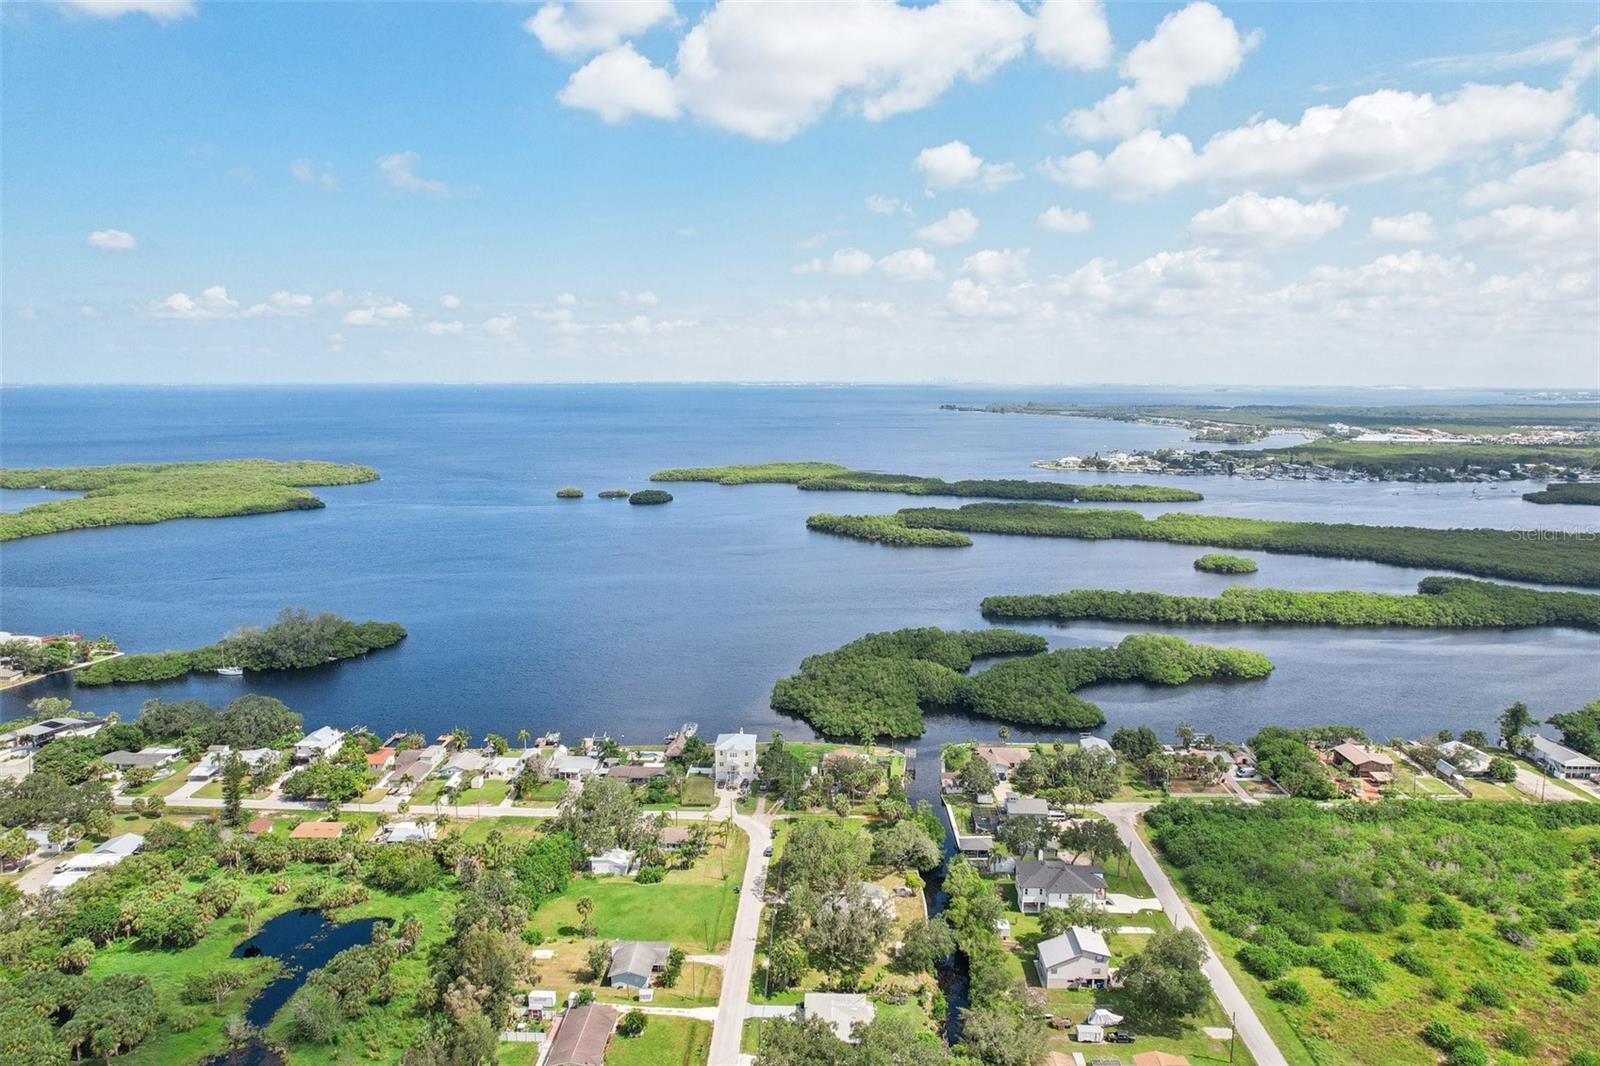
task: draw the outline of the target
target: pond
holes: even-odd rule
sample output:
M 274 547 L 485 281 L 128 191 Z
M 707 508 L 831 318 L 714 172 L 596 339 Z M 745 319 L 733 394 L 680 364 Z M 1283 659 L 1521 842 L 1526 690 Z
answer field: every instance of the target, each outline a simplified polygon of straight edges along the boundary
M 271 957 L 283 963 L 283 973 L 259 994 L 246 1009 L 244 1017 L 251 1026 L 263 1029 L 311 974 L 347 948 L 370 942 L 372 928 L 378 919 L 360 919 L 342 923 L 331 922 L 320 910 L 297 908 L 271 919 L 232 952 L 234 958 Z M 262 1042 L 253 1041 L 209 1061 L 208 1066 L 269 1066 L 282 1060 Z

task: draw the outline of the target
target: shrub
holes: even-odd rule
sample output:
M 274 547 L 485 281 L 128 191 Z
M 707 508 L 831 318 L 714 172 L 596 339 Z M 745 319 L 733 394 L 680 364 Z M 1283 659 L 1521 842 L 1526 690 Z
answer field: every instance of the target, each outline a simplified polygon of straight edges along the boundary
M 1600 1066 L 1600 1052 L 1586 1051 L 1580 1051 L 1573 1053 L 1569 1061 L 1569 1066 Z
M 1426 926 L 1433 929 L 1459 929 L 1462 925 L 1461 909 L 1450 899 L 1443 897 L 1435 897 L 1421 922 Z
M 670 503 L 674 497 L 669 493 L 664 491 L 651 489 L 634 492 L 628 498 L 628 502 L 633 505 L 656 505 Z
M 651 865 L 640 868 L 635 878 L 637 883 L 644 884 L 652 884 L 661 882 L 664 878 L 666 873 L 665 867 L 660 865 Z
M 1578 961 L 1588 965 L 1600 964 L 1600 943 L 1590 938 L 1582 938 L 1575 942 L 1572 949 L 1575 957 Z
M 1509 1003 L 1504 991 L 1498 986 L 1488 982 L 1478 981 L 1469 985 L 1464 992 L 1461 1009 L 1468 1011 L 1486 1008 L 1491 1009 L 1504 1009 Z
M 1334 981 L 1346 992 L 1359 998 L 1370 997 L 1373 993 L 1373 986 L 1385 979 L 1382 964 L 1358 940 L 1342 939 L 1320 954 L 1314 964 L 1324 976 Z
M 1575 960 L 1574 950 L 1569 946 L 1565 945 L 1557 945 L 1549 954 L 1548 958 L 1551 963 L 1558 966 L 1571 966 Z
M 556 497 L 562 499 L 574 499 L 581 498 L 585 495 L 581 488 L 569 486 L 557 490 Z
M 1299 1006 L 1306 1006 L 1310 1001 L 1310 995 L 1302 984 L 1297 979 L 1289 978 L 1277 982 L 1271 986 L 1268 991 L 1269 997 L 1277 1001 Z
M 621 1018 L 617 1031 L 623 1037 L 637 1037 L 644 1031 L 648 1022 L 648 1015 L 638 1011 L 630 1011 Z
M 1520 1024 L 1512 1024 L 1503 1031 L 1499 1039 L 1500 1046 L 1506 1050 L 1523 1057 L 1532 1057 L 1538 1053 L 1538 1045 L 1532 1033 L 1524 1026 Z
M 1238 962 L 1252 975 L 1264 981 L 1274 980 L 1282 976 L 1288 969 L 1288 965 L 1280 954 L 1268 946 L 1251 943 L 1243 946 L 1237 953 Z
M 1259 568 L 1254 560 L 1238 556 L 1216 553 L 1201 556 L 1194 561 L 1194 568 L 1199 571 L 1229 575 L 1255 573 Z
M 1421 1037 L 1426 1044 L 1442 1051 L 1447 1051 L 1454 1046 L 1458 1038 L 1452 1026 L 1446 1021 L 1436 1019 L 1429 1022 L 1422 1030 Z
M 1554 980 L 1555 986 L 1576 995 L 1586 994 L 1590 988 L 1590 981 L 1587 975 L 1578 969 L 1564 969 Z
M 1487 1052 L 1481 1043 L 1474 1038 L 1463 1036 L 1452 1046 L 1445 1060 L 1445 1066 L 1489 1066 L 1490 1062 Z
M 1433 966 L 1416 949 L 1409 947 L 1404 947 L 1394 953 L 1391 959 L 1394 963 L 1415 976 L 1426 978 L 1434 976 L 1435 971 Z

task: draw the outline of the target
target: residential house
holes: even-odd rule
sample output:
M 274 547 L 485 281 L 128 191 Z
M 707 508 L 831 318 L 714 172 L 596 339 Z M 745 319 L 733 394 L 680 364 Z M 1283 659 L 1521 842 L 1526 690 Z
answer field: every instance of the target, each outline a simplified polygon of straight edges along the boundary
M 597 1003 L 591 1003 L 568 1010 L 562 1015 L 551 1039 L 548 1052 L 543 1060 L 543 1066 L 604 1066 L 606 1047 L 615 1029 L 619 1014 L 615 1007 Z
M 398 755 L 393 747 L 382 747 L 368 754 L 367 761 L 370 770 L 381 773 L 392 768 L 396 761 Z
M 437 772 L 444 775 L 458 773 L 470 777 L 485 773 L 490 765 L 490 759 L 477 751 L 462 751 L 450 757 Z
M 754 779 L 757 767 L 757 737 L 741 730 L 736 733 L 719 733 L 714 746 L 714 775 L 717 786 L 740 787 Z
M 0 734 L 0 743 L 14 747 L 39 747 L 61 738 L 77 736 L 91 736 L 97 733 L 106 723 L 72 717 L 55 717 Z
M 1449 741 L 1439 745 L 1439 750 L 1460 774 L 1467 776 L 1486 776 L 1489 769 L 1490 757 L 1480 749 L 1459 741 Z
M 551 772 L 553 777 L 564 780 L 581 780 L 595 775 L 600 769 L 600 761 L 592 756 L 573 754 L 569 752 L 563 752 L 556 755 L 551 761 Z
M 970 816 L 973 829 L 981 833 L 991 834 L 998 828 L 1000 820 L 1000 810 L 991 804 L 974 805 L 970 810 Z
M 224 745 L 216 745 L 207 749 L 201 759 L 189 771 L 186 778 L 190 781 L 207 781 L 220 772 L 232 750 Z
M 433 745 L 418 749 L 408 749 L 397 754 L 391 773 L 391 780 L 397 782 L 403 779 L 409 779 L 413 784 L 419 783 L 429 777 L 446 756 L 446 749 L 441 745 Z
M 96 871 L 116 865 L 139 850 L 143 846 L 144 836 L 133 833 L 124 833 L 109 839 L 88 853 L 72 855 L 55 867 L 55 875 L 47 883 L 46 887 L 61 890 L 89 876 Z
M 1011 794 L 1006 798 L 1004 811 L 1006 818 L 1017 817 L 1028 817 L 1049 818 L 1050 810 L 1048 802 L 1042 799 Z
M 488 776 L 498 779 L 508 779 L 513 777 L 521 771 L 525 758 L 520 754 L 508 754 L 491 757 L 486 772 Z
M 1036 948 L 1037 970 L 1042 984 L 1048 989 L 1106 988 L 1111 978 L 1110 951 L 1103 936 L 1099 931 L 1085 927 L 1073 926 L 1060 935 L 1039 942 Z
M 1558 777 L 1591 779 L 1600 774 L 1600 762 L 1595 759 L 1536 734 L 1532 734 L 1530 738 L 1532 745 L 1529 753 L 1533 761 L 1548 774 Z
M 138 752 L 120 750 L 106 754 L 100 758 L 110 767 L 120 773 L 137 768 L 156 770 L 174 761 L 181 753 L 180 749 L 148 747 Z
M 869 1025 L 876 1016 L 876 1007 L 864 994 L 852 994 L 809 992 L 804 997 L 802 1012 L 805 1018 L 821 1018 L 828 1023 L 838 1038 L 849 1043 L 856 1043 L 853 1033 L 856 1024 Z
M 1016 863 L 1015 881 L 1019 907 L 1023 913 L 1037 914 L 1047 907 L 1065 908 L 1070 900 L 1076 898 L 1092 905 L 1103 905 L 1106 899 L 1104 871 L 1098 866 L 1070 864 L 1057 860 L 1035 860 L 1023 859 Z
M 675 851 L 687 843 L 691 836 L 691 830 L 685 827 L 669 826 L 661 829 L 659 837 L 659 846 L 664 851 Z
M 1027 748 L 989 745 L 977 745 L 975 756 L 988 764 L 998 780 L 1004 781 L 1009 779 L 1011 772 L 1029 758 L 1032 753 Z
M 553 1013 L 558 1002 L 558 993 L 553 990 L 547 990 L 533 989 L 527 993 L 526 1012 L 529 1017 L 535 1019 L 542 1019 L 549 1014 Z
M 1102 752 L 1116 759 L 1116 754 L 1110 743 L 1102 738 L 1087 734 L 1081 735 L 1078 744 L 1080 750 Z
M 590 872 L 599 875 L 629 875 L 637 871 L 638 865 L 636 854 L 632 851 L 621 848 L 612 848 L 594 856 L 589 856 L 587 860 Z
M 432 824 L 413 821 L 403 821 L 389 824 L 380 829 L 377 838 L 379 842 L 390 844 L 425 842 L 434 839 L 437 828 Z
M 1357 777 L 1377 783 L 1386 783 L 1393 778 L 1393 760 L 1389 756 L 1354 743 L 1346 742 L 1333 748 L 1331 754 L 1335 764 L 1348 767 Z
M 254 772 L 275 764 L 279 758 L 279 754 L 276 750 L 269 748 L 253 748 L 241 750 L 238 754 L 249 771 Z
M 337 753 L 342 745 L 345 735 L 343 731 L 324 726 L 305 736 L 294 745 L 294 761 L 300 763 L 308 762 L 318 757 L 330 757 Z
M 643 785 L 666 775 L 668 771 L 664 764 L 620 764 L 606 768 L 606 777 L 622 780 L 633 786 Z
M 665 967 L 672 945 L 667 942 L 650 942 L 630 940 L 618 940 L 613 948 L 607 975 L 609 985 L 641 989 L 647 987 L 655 974 Z

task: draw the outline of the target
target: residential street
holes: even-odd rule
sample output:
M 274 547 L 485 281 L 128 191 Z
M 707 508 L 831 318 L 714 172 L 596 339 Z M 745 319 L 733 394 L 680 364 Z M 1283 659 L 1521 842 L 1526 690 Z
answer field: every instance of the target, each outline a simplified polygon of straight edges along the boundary
M 759 923 L 769 860 L 762 852 L 772 843 L 770 814 L 759 813 L 753 816 L 734 815 L 734 824 L 750 837 L 750 849 L 731 941 L 723 968 L 721 992 L 713 1032 L 709 1058 L 710 1066 L 733 1066 L 738 1062 L 743 1023 L 745 1019 L 759 931 Z M 733 796 L 727 795 L 724 801 L 731 811 Z
M 1137 818 L 1153 805 L 1146 803 L 1107 803 L 1096 805 L 1094 809 L 1106 815 L 1116 826 L 1134 861 L 1162 904 L 1162 908 L 1177 929 L 1193 928 L 1204 937 L 1172 883 L 1136 830 Z M 1231 1019 L 1236 1032 L 1259 1066 L 1284 1066 L 1286 1060 L 1236 983 L 1221 962 L 1214 948 L 1207 941 L 1208 955 L 1204 971 L 1223 1010 Z

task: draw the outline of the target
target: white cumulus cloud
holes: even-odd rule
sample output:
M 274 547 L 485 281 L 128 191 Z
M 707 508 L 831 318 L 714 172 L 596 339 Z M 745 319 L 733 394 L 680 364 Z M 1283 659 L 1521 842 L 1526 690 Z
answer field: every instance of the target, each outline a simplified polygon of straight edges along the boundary
M 1197 2 L 1164 17 L 1152 36 L 1135 46 L 1120 67 L 1120 74 L 1133 83 L 1114 91 L 1091 108 L 1072 112 L 1065 122 L 1074 133 L 1088 139 L 1127 138 L 1183 106 L 1193 88 L 1224 83 L 1239 69 L 1245 55 L 1256 47 L 1262 37 L 1258 30 L 1241 36 L 1233 22 L 1211 3 Z
M 934 255 L 919 247 L 915 247 L 894 252 L 880 259 L 877 264 L 878 269 L 886 276 L 899 281 L 912 281 L 935 280 L 941 277 Z
M 536 37 L 546 50 L 566 58 L 573 58 L 613 48 L 624 40 L 643 33 L 660 22 L 672 20 L 676 15 L 670 0 L 567 0 L 547 3 L 522 23 L 525 31 Z
M 412 315 L 412 310 L 407 304 L 395 300 L 385 299 L 370 302 L 365 306 L 353 309 L 346 313 L 341 320 L 345 325 L 362 327 L 387 325 L 393 322 L 409 319 Z
M 435 336 L 456 335 L 462 334 L 465 328 L 464 322 L 457 320 L 449 321 L 430 321 L 423 324 L 422 328 L 425 333 Z
M 125 251 L 134 249 L 137 245 L 137 240 L 131 233 L 118 229 L 93 230 L 86 239 L 89 245 L 100 250 L 115 251 Z
M 300 158 L 290 161 L 289 168 L 291 175 L 301 184 L 315 184 L 327 191 L 337 191 L 340 187 L 340 181 L 330 165 L 319 166 L 309 159 Z
M 1098 0 L 1043 0 L 1035 14 L 1034 35 L 1034 49 L 1043 58 L 1055 64 L 1083 70 L 1099 69 L 1109 63 L 1112 43 L 1103 3 Z
M 193 16 L 197 10 L 194 0 L 57 0 L 58 5 L 71 12 L 103 19 L 112 19 L 131 14 L 142 14 L 161 22 L 169 22 Z
M 1065 208 L 1058 206 L 1051 206 L 1038 216 L 1037 223 L 1040 227 L 1049 231 L 1062 234 L 1080 234 L 1088 231 L 1093 226 L 1090 217 L 1085 211 Z
M 964 141 L 953 140 L 942 145 L 926 148 L 920 151 L 913 161 L 913 168 L 923 175 L 930 193 L 966 186 L 975 186 L 992 191 L 1018 180 L 1021 176 L 1012 163 L 987 163 L 973 152 Z
M 183 292 L 174 293 L 151 307 L 152 313 L 158 317 L 186 320 L 204 320 L 233 318 L 239 314 L 239 304 L 229 296 L 225 287 L 218 285 L 205 288 L 198 298 Z
M 670 75 L 637 52 L 632 45 L 624 43 L 597 56 L 573 74 L 557 96 L 565 106 L 592 111 L 609 124 L 619 123 L 634 115 L 665 119 L 676 118 L 680 112 L 676 89 Z
M 442 294 L 439 299 L 440 306 L 446 309 L 457 309 L 461 307 L 462 303 L 461 299 L 457 296 L 453 294 Z
M 1347 208 L 1325 200 L 1307 203 L 1288 197 L 1266 197 L 1252 190 L 1231 198 L 1218 206 L 1202 210 L 1193 216 L 1189 228 L 1189 237 L 1199 243 L 1227 246 L 1246 246 L 1267 249 L 1278 249 L 1316 241 L 1339 227 L 1347 216 Z
M 878 194 L 871 194 L 866 199 L 866 206 L 871 213 L 887 216 L 911 213 L 909 206 L 899 199 Z
M 315 299 L 309 294 L 294 293 L 287 290 L 278 290 L 271 294 L 267 301 L 252 305 L 244 311 L 245 317 L 261 317 L 272 316 L 297 317 L 310 314 L 315 306 Z
M 963 274 L 987 283 L 1015 282 L 1024 279 L 1028 272 L 1029 248 L 1017 249 L 988 249 L 979 251 L 969 256 L 963 261 L 961 269 Z
M 916 230 L 915 235 L 919 238 L 935 244 L 946 246 L 959 244 L 971 239 L 979 229 L 979 219 L 969 210 L 962 207 L 951 211 L 942 218 Z
M 1368 232 L 1373 240 L 1387 243 L 1412 244 L 1432 242 L 1438 238 L 1437 228 L 1431 215 L 1421 210 L 1398 215 L 1373 217 Z
M 1469 190 L 1463 199 L 1469 206 L 1485 206 L 1520 203 L 1569 204 L 1600 199 L 1600 152 L 1571 150 L 1553 158 L 1523 167 L 1502 180 L 1484 182 Z

